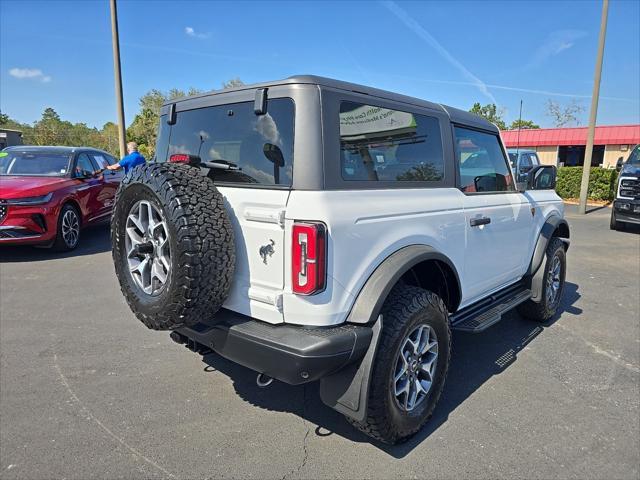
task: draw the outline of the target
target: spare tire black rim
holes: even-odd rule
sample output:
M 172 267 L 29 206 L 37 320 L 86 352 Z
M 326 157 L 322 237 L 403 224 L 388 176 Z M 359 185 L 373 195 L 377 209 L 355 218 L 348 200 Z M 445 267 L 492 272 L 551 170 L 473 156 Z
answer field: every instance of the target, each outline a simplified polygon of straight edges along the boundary
M 149 295 L 159 295 L 168 281 L 171 267 L 171 258 L 168 227 L 161 210 L 148 200 L 141 200 L 134 204 L 127 217 L 125 243 L 129 272 L 136 285 L 145 293 Z
M 434 330 L 430 325 L 420 324 L 407 335 L 402 342 L 395 366 L 393 383 L 393 392 L 397 405 L 401 410 L 409 412 L 415 409 L 427 396 L 433 384 L 438 355 L 438 341 Z

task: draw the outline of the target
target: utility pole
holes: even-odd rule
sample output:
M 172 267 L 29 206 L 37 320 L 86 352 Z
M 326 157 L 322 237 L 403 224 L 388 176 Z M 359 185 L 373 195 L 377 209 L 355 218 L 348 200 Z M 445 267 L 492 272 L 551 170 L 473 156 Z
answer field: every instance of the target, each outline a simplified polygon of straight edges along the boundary
M 518 157 L 519 153 L 520 132 L 521 128 L 522 116 L 522 110 L 523 102 L 521 98 L 520 102 L 520 106 L 519 121 L 517 135 L 517 141 L 516 158 Z M 516 166 L 517 168 L 517 163 Z
M 121 65 L 120 58 L 119 39 L 116 0 L 110 0 L 113 57 L 115 86 L 116 103 L 118 119 L 119 148 L 121 158 L 126 155 L 125 136 L 125 123 L 123 103 Z
M 604 50 L 606 34 L 609 0 L 603 0 L 602 13 L 597 56 L 595 69 L 593 91 L 590 112 L 587 141 L 582 176 L 580 195 L 579 213 L 586 214 L 590 168 L 593 151 L 593 147 L 600 86 Z

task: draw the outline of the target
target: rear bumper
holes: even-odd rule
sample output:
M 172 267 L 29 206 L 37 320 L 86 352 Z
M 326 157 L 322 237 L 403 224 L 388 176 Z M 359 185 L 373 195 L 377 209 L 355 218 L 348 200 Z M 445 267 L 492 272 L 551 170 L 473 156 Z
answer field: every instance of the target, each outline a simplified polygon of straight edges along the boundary
M 615 217 L 617 221 L 640 224 L 640 200 L 628 200 L 616 199 L 614 202 L 614 207 Z
M 251 369 L 289 384 L 295 385 L 315 381 L 340 369 L 345 366 L 362 358 L 368 349 L 372 336 L 372 329 L 366 326 L 346 325 L 325 328 L 294 326 L 285 324 L 271 325 L 222 308 L 212 323 L 199 323 L 191 327 L 185 327 L 172 332 L 171 337 L 179 343 L 187 343 L 191 341 L 209 348 L 228 359 Z

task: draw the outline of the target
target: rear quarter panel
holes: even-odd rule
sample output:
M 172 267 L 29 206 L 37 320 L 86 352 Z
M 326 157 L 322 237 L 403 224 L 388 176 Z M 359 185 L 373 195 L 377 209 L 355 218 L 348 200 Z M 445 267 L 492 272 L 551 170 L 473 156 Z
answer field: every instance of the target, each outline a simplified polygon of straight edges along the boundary
M 287 205 L 285 247 L 287 252 L 291 252 L 291 226 L 295 220 L 323 221 L 327 226 L 328 232 L 327 287 L 325 291 L 311 296 L 298 296 L 291 293 L 291 256 L 285 256 L 285 285 L 283 303 L 285 322 L 315 325 L 329 325 L 343 322 L 359 292 L 373 271 L 394 252 L 406 246 L 417 244 L 430 246 L 447 256 L 460 272 L 464 262 L 465 226 L 462 208 L 462 193 L 454 188 L 319 191 L 292 191 Z

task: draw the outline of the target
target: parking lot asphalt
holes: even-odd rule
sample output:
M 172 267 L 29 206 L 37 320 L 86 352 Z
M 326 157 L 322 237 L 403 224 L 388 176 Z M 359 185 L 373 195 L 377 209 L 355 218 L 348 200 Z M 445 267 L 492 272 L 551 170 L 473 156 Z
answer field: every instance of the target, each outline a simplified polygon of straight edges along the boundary
M 293 387 L 276 382 L 267 390 L 256 387 L 255 373 L 210 353 L 204 357 L 172 342 L 166 332 L 151 332 L 135 319 L 122 297 L 113 271 L 107 227 L 88 229 L 77 252 L 62 255 L 30 248 L 4 248 L 0 255 L 0 478 L 314 478 L 640 478 L 640 236 L 637 232 L 610 232 L 608 207 L 578 217 L 574 206 L 566 214 L 572 229 L 566 289 L 561 313 L 547 325 L 533 324 L 513 313 L 481 335 L 454 333 L 452 363 L 444 393 L 429 425 L 409 443 L 393 447 L 379 445 L 356 431 L 337 413 L 320 403 L 317 384 Z

